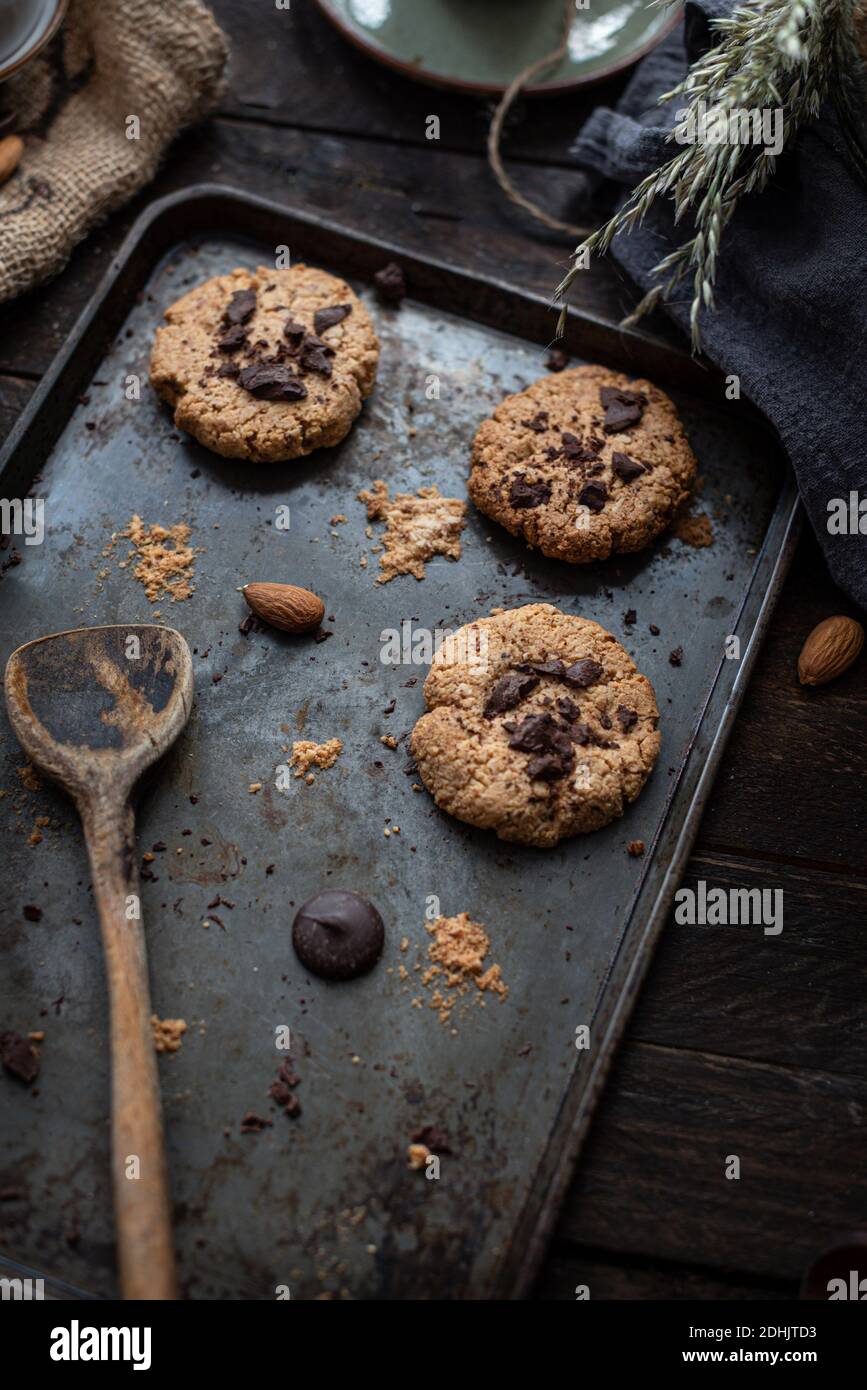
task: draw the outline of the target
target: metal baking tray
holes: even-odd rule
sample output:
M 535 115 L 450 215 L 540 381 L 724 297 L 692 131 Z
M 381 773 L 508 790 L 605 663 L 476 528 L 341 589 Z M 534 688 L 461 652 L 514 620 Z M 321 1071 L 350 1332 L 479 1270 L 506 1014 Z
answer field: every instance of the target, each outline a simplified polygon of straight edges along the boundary
M 329 1298 L 513 1298 L 528 1290 L 617 1042 L 664 923 L 730 726 L 790 557 L 797 527 L 797 496 L 774 439 L 756 414 L 725 398 L 721 377 L 652 338 L 570 312 L 565 347 L 575 360 L 597 360 L 658 381 L 677 399 L 701 469 L 700 509 L 713 516 L 714 545 L 696 550 L 669 536 L 642 553 L 583 569 L 547 560 L 469 507 L 461 561 L 431 560 L 423 583 L 408 576 L 380 586 L 358 491 L 380 476 L 396 491 L 436 483 L 445 495 L 464 496 L 472 433 L 502 397 L 541 376 L 554 317 L 544 300 L 219 186 L 201 186 L 154 204 L 139 220 L 3 450 L 0 497 L 43 496 L 47 532 L 0 581 L 0 661 L 23 641 L 68 627 L 149 619 L 154 608 L 106 544 L 136 511 L 148 522 L 189 521 L 199 553 L 192 599 L 155 605 L 195 650 L 196 706 L 188 729 L 157 773 L 138 810 L 140 850 L 163 841 L 142 887 L 155 1011 L 189 1023 L 181 1051 L 159 1061 L 182 1287 L 189 1298 Z M 423 668 L 382 664 L 380 632 L 401 624 L 450 629 L 493 608 L 540 600 L 597 620 L 620 638 L 655 685 L 661 711 L 662 753 L 647 787 L 620 822 L 547 852 L 508 845 L 440 814 L 408 770 L 407 735 L 423 709 Z M 72 810 L 53 789 L 27 790 L 15 771 L 25 762 L 2 716 L 2 1028 L 46 1031 L 37 1095 L 0 1076 L 2 1255 L 90 1295 L 115 1296 L 107 1118 L 106 1002 L 95 918 L 80 834 Z M 163 309 L 190 285 L 236 266 L 268 262 L 287 244 L 293 255 L 349 277 L 372 308 L 383 346 L 377 388 L 342 446 L 287 465 L 258 466 L 220 459 L 179 434 L 146 383 L 149 348 Z M 377 903 L 388 927 L 384 960 L 368 977 L 340 986 L 306 977 L 290 946 L 294 908 L 324 886 L 355 888 Z M 510 993 L 504 1002 L 464 1000 L 445 1028 L 419 982 L 430 894 L 448 916 L 465 910 L 485 924 Z M 253 578 L 295 581 L 323 595 L 334 636 L 322 642 L 238 629 L 246 611 L 235 587 Z M 300 731 L 310 739 L 342 738 L 346 749 L 333 769 L 279 791 L 274 774 Z M 303 1115 L 291 1122 L 266 1099 L 278 1060 L 274 1028 L 290 1026 Z M 407 1168 L 410 1137 L 427 1124 L 448 1135 L 438 1180 Z M 381 307 L 371 293 L 371 275 L 392 257 L 404 266 L 411 295 L 399 311 Z M 248 1109 L 274 1121 L 260 1135 L 238 1133 Z M 591 1049 L 576 1050 L 575 1028 L 590 1024 Z M 280 505 L 290 505 L 290 530 L 271 524 Z M 36 816 L 50 818 L 39 844 L 29 843 Z M 727 636 L 739 637 L 740 660 L 725 658 Z M 645 858 L 629 858 L 626 843 L 645 840 Z M 429 376 L 440 377 L 440 400 L 426 399 Z M 24 920 L 23 904 L 41 907 L 41 921 Z

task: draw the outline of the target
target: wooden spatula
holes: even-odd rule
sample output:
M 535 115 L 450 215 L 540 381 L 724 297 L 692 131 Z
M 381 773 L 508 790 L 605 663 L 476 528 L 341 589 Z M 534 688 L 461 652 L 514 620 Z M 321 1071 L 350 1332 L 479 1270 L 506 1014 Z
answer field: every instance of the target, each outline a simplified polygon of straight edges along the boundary
M 121 625 L 69 631 L 38 639 L 17 649 L 8 660 L 5 676 L 6 701 L 12 727 L 31 761 L 70 794 L 82 819 L 99 914 L 109 988 L 112 1080 L 112 1163 L 121 1287 L 127 1299 L 170 1299 L 176 1296 L 157 1072 L 150 1023 L 151 1010 L 130 794 L 143 771 L 166 751 L 186 724 L 191 709 L 193 685 L 189 647 L 180 633 L 154 625 Z

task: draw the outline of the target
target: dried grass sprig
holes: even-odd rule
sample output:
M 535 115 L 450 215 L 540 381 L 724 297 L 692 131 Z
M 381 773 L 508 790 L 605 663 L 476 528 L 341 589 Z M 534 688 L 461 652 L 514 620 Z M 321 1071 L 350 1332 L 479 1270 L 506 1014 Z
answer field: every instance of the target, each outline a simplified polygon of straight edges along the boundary
M 661 105 L 681 98 L 683 109 L 698 123 L 702 110 L 728 116 L 740 112 L 782 111 L 782 148 L 787 147 L 805 123 L 816 119 L 834 79 L 835 99 L 844 101 L 852 119 L 859 96 L 850 75 L 855 69 L 851 23 L 852 0 L 755 0 L 734 10 L 730 17 L 710 21 L 719 42 L 693 64 L 682 81 L 659 98 Z M 719 252 L 724 232 L 742 197 L 764 190 L 776 167 L 776 155 L 765 145 L 737 141 L 714 143 L 699 139 L 686 145 L 658 170 L 643 179 L 615 215 L 576 248 L 570 269 L 554 293 L 562 307 L 557 332 L 563 332 L 568 291 L 591 255 L 606 253 L 615 235 L 633 230 L 657 201 L 666 197 L 673 205 L 676 224 L 691 216 L 693 234 L 650 271 L 656 281 L 623 325 L 632 325 L 688 281 L 692 285 L 690 326 L 693 351 L 700 351 L 700 317 L 703 309 L 712 309 Z M 673 141 L 686 125 L 681 111 L 679 122 L 668 138 Z M 843 81 L 840 69 L 845 67 L 849 81 Z

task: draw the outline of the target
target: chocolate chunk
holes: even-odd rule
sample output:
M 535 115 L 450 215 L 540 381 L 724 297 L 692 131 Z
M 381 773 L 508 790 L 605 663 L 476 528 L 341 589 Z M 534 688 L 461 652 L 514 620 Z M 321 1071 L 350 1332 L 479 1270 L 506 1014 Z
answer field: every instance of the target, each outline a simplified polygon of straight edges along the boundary
M 593 735 L 591 728 L 586 722 L 577 722 L 572 725 L 569 731 L 571 739 L 580 745 L 585 745 L 591 742 Z
M 613 452 L 612 457 L 612 470 L 623 482 L 630 483 L 647 471 L 646 466 L 621 452 Z
M 259 1133 L 266 1127 L 272 1127 L 272 1121 L 262 1117 L 252 1111 L 248 1111 L 243 1117 L 240 1126 L 240 1133 Z
M 627 732 L 635 726 L 638 716 L 636 711 L 622 705 L 619 705 L 616 712 L 618 720 L 623 731 Z
M 623 621 L 625 625 L 630 626 L 635 624 L 637 620 L 637 611 L 633 608 L 631 608 L 625 612 L 623 616 Z
M 231 353 L 239 350 L 247 344 L 248 331 L 241 323 L 227 329 L 218 340 L 217 345 L 221 352 Z
M 600 663 L 591 658 L 584 658 L 577 661 L 563 672 L 562 678 L 566 683 L 578 688 L 586 688 L 598 681 L 604 673 L 604 669 Z
M 292 1098 L 293 1093 L 282 1081 L 276 1081 L 271 1084 L 268 1092 L 269 1096 L 277 1105 L 282 1107 L 287 1105 Z
M 300 348 L 306 333 L 305 327 L 301 324 L 289 318 L 284 325 L 283 334 L 289 345 L 290 351 L 295 352 Z
M 561 437 L 562 454 L 569 463 L 590 463 L 598 457 L 600 442 L 591 439 L 584 443 L 575 435 L 569 432 L 564 432 Z
M 574 765 L 574 755 L 568 733 L 559 722 L 549 714 L 526 716 L 509 737 L 509 746 L 523 752 L 531 752 L 540 755 L 531 759 L 527 768 L 528 775 L 533 779 L 547 781 L 558 780 L 568 775 Z
M 599 722 L 602 728 L 608 731 L 613 727 L 611 718 L 608 714 L 603 712 L 599 717 Z
M 352 313 L 352 304 L 343 304 L 324 308 L 315 312 L 314 317 L 314 332 L 318 335 L 342 321 Z
M 523 671 L 540 675 L 548 675 L 556 677 L 562 676 L 566 668 L 564 662 L 559 659 L 553 659 L 548 661 L 533 663 L 523 663 L 519 664 L 518 669 Z
M 682 646 L 678 646 L 669 654 L 669 663 L 673 666 L 678 667 L 681 665 L 683 656 L 683 650 Z
M 239 384 L 251 394 L 258 398 L 270 400 L 299 400 L 306 397 L 307 391 L 303 383 L 286 367 L 280 364 L 256 364 L 242 370 L 239 375 Z
M 241 367 L 236 363 L 232 362 L 227 362 L 220 366 L 216 373 L 217 377 L 236 379 L 240 376 Z
M 229 325 L 238 325 L 246 323 L 252 316 L 256 308 L 257 300 L 256 290 L 246 289 L 233 293 L 223 315 L 224 322 Z
M 512 481 L 509 493 L 509 502 L 514 509 L 529 509 L 537 507 L 548 501 L 551 495 L 551 485 L 543 480 L 532 482 L 527 482 L 524 474 L 519 474 Z
M 39 1060 L 27 1039 L 13 1031 L 8 1031 L 0 1034 L 0 1061 L 7 1072 L 27 1085 L 31 1085 L 39 1074 Z
M 344 980 L 363 974 L 373 968 L 383 951 L 384 927 L 380 914 L 370 902 L 354 892 L 342 890 L 328 890 L 313 897 L 300 908 L 293 922 L 293 945 L 302 963 L 315 974 L 327 979 Z
M 277 1070 L 277 1075 L 278 1081 L 287 1087 L 293 1088 L 300 1084 L 301 1078 L 295 1073 L 290 1061 L 284 1060 L 280 1064 Z
M 607 489 L 602 482 L 589 482 L 582 489 L 578 496 L 578 503 L 588 508 L 591 512 L 598 513 L 602 511 L 608 496 Z
M 553 781 L 559 780 L 566 776 L 572 769 L 574 761 L 571 752 L 568 759 L 558 754 L 543 754 L 532 757 L 527 764 L 527 774 L 532 780 Z
M 28 921 L 33 922 L 38 922 L 42 919 L 43 913 L 41 908 L 33 904 L 25 904 L 22 909 L 24 918 Z
M 642 417 L 646 403 L 646 397 L 641 393 L 628 391 L 610 387 L 600 387 L 601 404 L 605 410 L 604 431 L 608 434 L 624 431 L 639 423 Z
M 490 719 L 495 715 L 515 708 L 538 684 L 538 677 L 530 675 L 506 675 L 497 681 L 489 695 L 483 711 L 484 717 Z
M 528 715 L 515 728 L 509 739 L 509 746 L 520 751 L 529 752 L 555 751 L 557 747 L 563 747 L 564 733 L 559 721 L 548 713 Z
M 523 426 L 535 432 L 540 433 L 546 432 L 549 427 L 549 416 L 547 411 L 539 411 L 532 419 L 528 419 L 521 422 Z
M 415 1130 L 411 1135 L 412 1142 L 424 1144 L 432 1154 L 453 1154 L 448 1134 L 442 1129 L 434 1125 L 427 1124 Z
M 300 348 L 299 361 L 302 370 L 316 372 L 329 377 L 332 373 L 332 365 L 330 358 L 334 356 L 334 349 L 314 335 L 308 335 L 304 340 Z
M 660 635 L 660 628 L 656 624 L 652 623 L 649 626 L 649 630 L 651 634 L 656 636 Z
M 399 305 L 406 296 L 407 289 L 404 275 L 401 267 L 395 262 L 390 262 L 373 275 L 373 282 L 378 296 L 385 302 L 392 305 Z
M 560 697 L 557 701 L 557 709 L 567 720 L 574 721 L 579 717 L 580 711 L 579 707 L 570 697 Z
M 545 363 L 546 368 L 550 371 L 557 372 L 564 370 L 569 361 L 568 355 L 560 349 L 556 348 L 552 348 L 548 354 Z

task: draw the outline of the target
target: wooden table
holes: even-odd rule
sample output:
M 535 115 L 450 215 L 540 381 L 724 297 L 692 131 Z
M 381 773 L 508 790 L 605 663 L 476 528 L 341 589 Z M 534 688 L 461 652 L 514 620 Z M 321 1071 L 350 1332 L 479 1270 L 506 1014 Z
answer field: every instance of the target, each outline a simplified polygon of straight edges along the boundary
M 794 665 L 804 637 L 820 618 L 856 610 L 832 585 L 812 536 L 803 538 L 727 754 L 688 869 L 686 883 L 784 889 L 785 931 L 768 938 L 756 927 L 681 927 L 671 924 L 653 964 L 538 1283 L 538 1297 L 569 1300 L 584 1282 L 594 1298 L 773 1298 L 794 1295 L 807 1260 L 838 1231 L 867 1218 L 867 1027 L 863 999 L 867 944 L 867 711 L 863 662 L 830 687 L 810 692 L 798 686 Z M 570 242 L 546 233 L 507 203 L 487 169 L 483 153 L 489 106 L 412 84 L 374 65 L 342 42 L 308 0 L 293 0 L 289 12 L 255 0 L 217 0 L 214 8 L 234 43 L 229 85 L 217 119 L 179 139 L 156 182 L 78 250 L 61 278 L 0 311 L 0 431 L 5 435 L 90 295 L 130 222 L 150 199 L 205 179 L 236 185 L 461 265 L 549 294 L 567 260 Z M 588 98 L 566 97 L 518 106 L 506 141 L 511 170 L 522 188 L 558 215 L 577 218 L 580 181 L 568 148 L 590 105 Z M 635 302 L 635 292 L 608 263 L 579 278 L 583 304 L 615 321 Z M 440 140 L 425 139 L 425 117 L 440 116 Z M 740 1156 L 741 1179 L 725 1178 L 727 1155 Z M 621 83 L 596 89 L 595 101 L 615 101 Z

